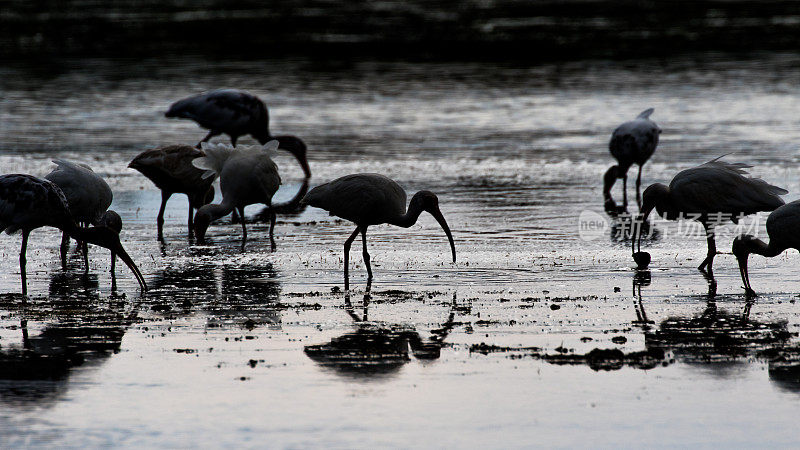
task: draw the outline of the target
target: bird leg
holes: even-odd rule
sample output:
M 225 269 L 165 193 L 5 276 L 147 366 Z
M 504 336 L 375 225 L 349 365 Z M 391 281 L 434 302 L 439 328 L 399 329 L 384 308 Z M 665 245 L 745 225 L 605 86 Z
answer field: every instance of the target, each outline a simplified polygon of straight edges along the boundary
M 636 182 L 636 194 L 637 204 L 640 211 L 641 211 L 642 205 L 640 190 L 641 182 L 642 166 L 640 165 L 639 167 L 638 174 Z
M 189 198 L 189 205 L 188 222 L 189 238 L 192 239 L 193 237 L 193 216 L 194 206 L 190 196 L 186 196 Z
M 715 233 L 714 227 L 706 224 L 704 224 L 705 230 L 706 228 L 708 250 L 706 258 L 703 261 L 698 268 L 699 270 L 707 273 L 711 277 L 713 277 L 713 260 L 717 252 L 716 250 L 714 233 Z M 707 271 L 705 268 L 707 265 Z
M 81 248 L 83 253 L 83 257 L 85 265 L 85 272 L 87 275 L 89 271 L 88 258 L 88 245 L 84 240 L 81 244 Z
M 345 291 L 349 290 L 349 269 L 348 267 L 349 263 L 349 253 L 352 243 L 357 236 L 360 231 L 360 227 L 357 227 L 355 231 L 351 235 L 344 243 L 344 269 Z
M 272 207 L 268 205 L 268 211 L 270 223 L 269 235 L 271 246 L 271 251 L 276 251 L 276 243 L 274 237 L 274 229 L 276 222 L 276 214 Z
M 162 199 L 159 211 L 157 218 L 157 238 L 159 241 L 163 241 L 163 231 L 164 217 L 165 207 L 168 200 L 172 194 L 166 191 L 162 191 Z
M 244 214 L 244 207 L 238 207 L 238 209 L 242 218 L 241 222 L 242 228 L 243 233 L 241 250 L 244 251 L 247 238 L 246 223 L 245 225 Z
M 22 287 L 22 293 L 23 297 L 27 297 L 27 287 L 26 280 L 27 282 L 26 271 L 26 253 L 28 238 L 30 231 L 28 230 L 23 230 L 22 235 L 22 244 L 20 252 L 19 262 L 20 266 L 20 271 Z
M 205 138 L 200 141 L 196 146 L 197 149 L 202 149 L 202 143 L 204 142 L 208 142 L 211 138 L 220 134 L 222 133 L 220 131 L 210 130 L 208 134 L 205 137 Z
M 623 181 L 623 208 L 626 212 L 628 203 L 627 198 L 627 173 L 622 177 Z
M 62 239 L 60 249 L 60 253 L 62 266 L 62 270 L 67 270 L 67 255 L 69 246 L 70 238 L 66 232 L 62 232 Z
M 367 227 L 361 228 L 363 250 L 363 254 L 362 252 L 364 262 L 368 273 L 368 282 L 372 280 L 373 276 L 370 263 L 370 255 L 368 254 L 366 240 L 366 235 Z

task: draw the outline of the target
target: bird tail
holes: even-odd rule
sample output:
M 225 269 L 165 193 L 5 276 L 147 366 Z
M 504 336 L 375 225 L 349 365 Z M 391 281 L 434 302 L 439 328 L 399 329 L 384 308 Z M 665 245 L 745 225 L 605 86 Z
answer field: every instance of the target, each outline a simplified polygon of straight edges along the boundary
M 654 108 L 649 108 L 644 111 L 640 113 L 637 117 L 639 119 L 648 119 L 650 115 L 654 112 Z

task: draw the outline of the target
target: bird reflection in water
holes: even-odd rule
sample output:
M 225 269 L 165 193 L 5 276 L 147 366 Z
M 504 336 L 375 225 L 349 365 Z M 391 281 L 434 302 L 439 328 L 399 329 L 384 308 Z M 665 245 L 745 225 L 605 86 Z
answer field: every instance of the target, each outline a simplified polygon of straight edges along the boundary
M 690 317 L 670 317 L 661 322 L 657 329 L 652 328 L 653 321 L 648 320 L 641 297 L 641 287 L 650 283 L 643 283 L 641 278 L 634 278 L 637 318 L 633 323 L 645 330 L 645 344 L 649 352 L 655 349 L 671 355 L 677 360 L 696 367 L 702 367 L 715 376 L 722 377 L 734 376 L 736 367 L 752 363 L 754 359 L 767 362 L 770 380 L 783 389 L 800 392 L 800 347 L 791 339 L 797 335 L 788 331 L 786 321 L 763 322 L 753 321 L 750 316 L 754 301 L 747 301 L 739 312 L 730 312 L 719 309 L 717 302 L 716 282 L 713 277 L 707 277 L 708 285 L 705 308 L 701 313 Z
M 0 350 L 0 403 L 9 407 L 22 408 L 52 404 L 66 393 L 70 385 L 68 381 L 71 374 L 80 367 L 100 364 L 106 361 L 110 356 L 119 352 L 123 335 L 134 318 L 119 311 L 97 311 L 94 307 L 79 311 L 70 306 L 68 313 L 63 313 L 50 305 L 46 310 L 31 311 L 27 310 L 23 313 L 18 326 L 4 326 L 5 329 L 20 330 L 22 343 L 11 342 L 6 338 Z M 30 320 L 28 316 L 36 316 L 36 321 Z
M 279 299 L 281 292 L 281 287 L 277 273 L 271 263 L 260 265 L 247 265 L 218 266 L 211 264 L 192 264 L 176 267 L 167 267 L 153 279 L 148 299 L 153 302 L 153 309 L 166 311 L 175 314 L 203 311 L 209 314 L 209 323 L 215 326 L 221 326 L 227 323 L 233 324 L 250 323 L 277 326 L 281 323 Z
M 349 290 L 345 292 L 345 309 L 354 321 L 355 330 L 333 339 L 328 344 L 310 345 L 304 348 L 305 353 L 314 361 L 325 367 L 334 369 L 337 374 L 348 376 L 367 377 L 396 374 L 402 366 L 410 361 L 409 346 L 414 357 L 419 360 L 434 360 L 440 357 L 444 341 L 454 326 L 456 299 L 454 293 L 452 306 L 448 318 L 441 327 L 430 331 L 430 337 L 424 339 L 411 325 L 390 324 L 368 320 L 368 309 L 370 297 L 369 283 L 363 298 L 363 310 L 360 317 L 356 312 L 351 302 Z

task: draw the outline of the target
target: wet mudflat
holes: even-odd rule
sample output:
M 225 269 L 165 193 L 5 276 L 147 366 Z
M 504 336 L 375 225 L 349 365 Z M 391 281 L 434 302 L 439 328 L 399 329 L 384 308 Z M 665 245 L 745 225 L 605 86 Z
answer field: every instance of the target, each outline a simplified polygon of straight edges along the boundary
M 324 69 L 302 61 L 258 63 L 67 61 L 57 69 L 8 65 L 0 83 L 0 170 L 46 175 L 55 156 L 85 162 L 107 178 L 115 193 L 113 207 L 126 222 L 121 239 L 147 279 L 151 291 L 142 296 L 126 267 L 118 266 L 118 289 L 112 292 L 107 251 L 91 248 L 88 276 L 76 254 L 65 273 L 58 262 L 59 232 L 42 228 L 32 234 L 28 252 L 29 304 L 21 306 L 18 264 L 19 235 L 0 238 L 0 442 L 8 446 L 334 446 L 547 446 L 793 445 L 800 387 L 797 252 L 770 259 L 751 257 L 751 282 L 761 296 L 749 304 L 744 297 L 734 257 L 718 255 L 713 283 L 694 269 L 705 254 L 705 238 L 698 233 L 684 238 L 675 224 L 659 224 L 660 236 L 646 244 L 654 256 L 650 272 L 635 273 L 627 244 L 605 230 L 597 236 L 578 233 L 578 218 L 586 209 L 602 215 L 601 178 L 611 161 L 606 147 L 612 128 L 652 105 L 655 120 L 664 130 L 659 148 L 645 171 L 644 184 L 668 181 L 677 171 L 733 151 L 730 160 L 755 164 L 751 172 L 791 191 L 786 200 L 798 199 L 796 114 L 799 104 L 797 57 L 771 54 L 745 60 L 705 54 L 696 58 L 615 63 L 599 61 L 520 68 L 491 65 L 368 63 Z M 436 192 L 456 240 L 458 263 L 450 263 L 446 238 L 430 216 L 408 230 L 384 226 L 370 229 L 369 242 L 376 278 L 367 294 L 360 252 L 354 247 L 351 263 L 352 294 L 342 292 L 342 244 L 354 227 L 314 209 L 278 218 L 276 252 L 269 252 L 266 224 L 250 224 L 246 252 L 239 251 L 241 228 L 224 219 L 209 229 L 210 246 L 191 245 L 186 236 L 186 200 L 177 196 L 168 205 L 164 245 L 155 240 L 155 218 L 161 196 L 147 180 L 125 166 L 138 152 L 155 145 L 198 141 L 204 134 L 194 124 L 163 119 L 162 114 L 172 99 L 216 86 L 238 86 L 260 95 L 269 104 L 274 134 L 295 133 L 308 143 L 314 185 L 353 172 L 381 172 L 396 179 L 411 193 L 424 188 Z M 285 183 L 277 196 L 291 198 L 302 174 L 287 154 L 277 159 Z M 729 251 L 733 226 L 717 240 L 720 251 Z M 762 235 L 764 217 L 749 222 Z

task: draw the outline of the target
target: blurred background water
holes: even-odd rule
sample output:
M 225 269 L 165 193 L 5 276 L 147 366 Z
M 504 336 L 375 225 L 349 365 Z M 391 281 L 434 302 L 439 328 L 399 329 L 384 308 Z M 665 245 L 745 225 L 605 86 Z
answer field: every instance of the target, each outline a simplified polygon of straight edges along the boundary
M 648 247 L 654 254 L 653 273 L 634 274 L 628 246 L 607 231 L 592 242 L 580 239 L 577 220 L 587 209 L 602 214 L 601 176 L 613 160 L 607 152 L 611 130 L 650 106 L 663 132 L 658 149 L 644 170 L 643 183 L 667 182 L 676 172 L 728 153 L 727 160 L 753 164 L 752 173 L 791 191 L 786 200 L 798 199 L 800 64 L 797 2 L 346 2 L 117 2 L 7 2 L 0 10 L 0 172 L 48 173 L 56 156 L 90 164 L 115 190 L 114 208 L 124 218 L 123 242 L 146 276 L 152 292 L 142 297 L 126 268 L 118 268 L 119 292 L 110 292 L 107 252 L 91 249 L 91 274 L 83 276 L 79 257 L 62 273 L 57 258 L 59 235 L 55 230 L 35 230 L 28 252 L 29 307 L 19 305 L 18 236 L 0 238 L 0 401 L 0 444 L 39 446 L 141 446 L 236 445 L 290 447 L 534 445 L 792 445 L 798 391 L 797 253 L 750 261 L 754 289 L 764 293 L 753 306 L 745 304 L 734 257 L 719 255 L 712 285 L 694 269 L 706 251 L 704 236 L 679 237 L 671 224 Z M 222 222 L 210 228 L 211 247 L 191 246 L 186 237 L 186 200 L 177 196 L 168 204 L 165 245 L 155 240 L 155 218 L 161 194 L 127 163 L 139 152 L 158 145 L 198 142 L 205 134 L 195 123 L 163 118 L 171 101 L 220 86 L 245 89 L 261 97 L 270 108 L 272 133 L 299 135 L 308 145 L 314 185 L 354 172 L 379 172 L 398 180 L 410 193 L 423 188 L 436 192 L 456 240 L 459 262 L 450 265 L 445 237 L 428 216 L 409 230 L 374 226 L 369 243 L 376 275 L 372 300 L 363 297 L 364 268 L 354 251 L 350 276 L 358 291 L 351 300 L 334 289 L 341 287 L 342 244 L 353 227 L 314 209 L 278 219 L 276 253 L 269 253 L 264 224 L 251 224 L 247 252 L 239 252 L 240 227 Z M 588 355 L 594 348 L 651 353 L 652 365 L 632 356 L 615 367 L 601 368 L 589 357 L 566 364 L 556 357 Z M 284 183 L 277 197 L 290 198 L 298 187 L 303 173 L 288 155 L 277 156 Z M 368 370 L 351 359 L 361 354 L 378 361 Z M 727 252 L 732 235 L 723 232 L 717 247 Z M 480 351 L 480 343 L 513 351 Z

